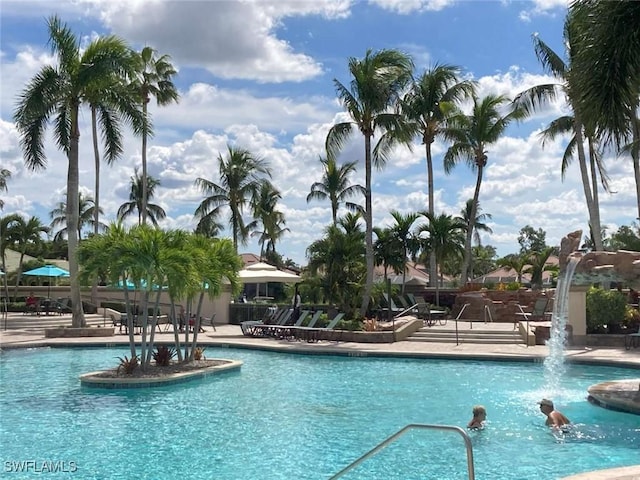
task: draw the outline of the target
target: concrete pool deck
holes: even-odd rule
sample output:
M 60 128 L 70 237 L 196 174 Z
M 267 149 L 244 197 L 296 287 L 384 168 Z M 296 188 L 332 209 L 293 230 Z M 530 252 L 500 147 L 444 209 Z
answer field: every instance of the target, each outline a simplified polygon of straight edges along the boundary
M 202 346 L 248 348 L 292 353 L 297 352 L 336 354 L 350 356 L 393 356 L 423 358 L 457 358 L 485 360 L 542 361 L 548 354 L 548 347 L 539 345 L 527 347 L 523 344 L 507 344 L 447 343 L 404 341 L 392 343 L 356 343 L 325 341 L 313 343 L 265 338 L 256 338 L 243 336 L 239 325 L 216 325 L 216 332 L 209 326 L 197 337 Z M 114 347 L 128 344 L 128 335 L 120 334 L 116 328 L 116 335 L 105 337 L 45 338 L 43 329 L 20 329 L 0 330 L 0 348 L 22 348 L 76 346 Z M 638 369 L 640 378 L 640 348 L 626 351 L 623 344 L 618 347 L 569 347 L 566 352 L 566 358 L 571 362 L 614 366 L 616 365 Z M 564 480 L 640 480 L 640 465 L 586 473 L 568 477 Z M 172 332 L 162 332 L 155 335 L 155 342 L 173 342 L 174 336 Z M 483 324 L 482 328 L 499 330 L 512 329 L 512 324 Z M 88 316 L 92 325 L 101 324 L 102 317 Z M 466 330 L 470 328 L 469 322 L 459 322 L 459 330 Z M 446 328 L 434 325 L 433 329 Z

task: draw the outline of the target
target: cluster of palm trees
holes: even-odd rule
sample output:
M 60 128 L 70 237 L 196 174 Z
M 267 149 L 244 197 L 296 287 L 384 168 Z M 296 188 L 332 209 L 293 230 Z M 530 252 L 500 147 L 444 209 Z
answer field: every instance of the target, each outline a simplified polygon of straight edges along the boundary
M 610 2 L 599 0 L 578 0 L 572 4 L 565 22 L 565 41 L 569 58 L 567 64 L 539 38 L 534 35 L 534 49 L 542 65 L 559 80 L 558 84 L 537 86 L 520 94 L 513 101 L 505 96 L 489 95 L 478 99 L 473 83 L 461 79 L 459 67 L 449 65 L 436 65 L 415 78 L 410 56 L 395 50 L 367 51 L 363 59 L 350 58 L 348 64 L 351 77 L 348 86 L 334 79 L 337 94 L 350 117 L 349 121 L 334 125 L 327 135 L 326 148 L 329 159 L 337 156 L 353 130 L 357 129 L 364 138 L 365 185 L 364 197 L 366 282 L 360 313 L 365 314 L 373 286 L 374 251 L 371 192 L 373 166 L 382 169 L 393 147 L 402 144 L 410 147 L 417 136 L 426 147 L 429 221 L 434 221 L 432 144 L 438 136 L 451 143 L 444 157 L 444 169 L 447 174 L 458 164 L 464 162 L 476 173 L 476 185 L 470 208 L 470 218 L 476 217 L 483 173 L 488 161 L 488 147 L 498 141 L 512 121 L 522 120 L 545 102 L 562 92 L 574 114 L 554 120 L 543 133 L 543 141 L 569 132 L 572 136 L 562 161 L 563 174 L 576 151 L 589 215 L 590 229 L 595 248 L 602 250 L 602 232 L 598 200 L 598 183 L 608 190 L 606 170 L 602 161 L 602 145 L 614 143 L 618 152 L 630 152 L 633 161 L 638 191 L 638 211 L 640 216 L 640 122 L 637 115 L 640 104 L 640 36 L 637 27 L 640 16 L 640 4 L 633 2 L 616 2 L 613 9 Z M 473 229 L 467 227 L 461 273 L 463 281 L 468 280 L 471 261 Z M 436 279 L 436 252 L 433 248 L 429 256 L 430 278 Z M 461 110 L 461 103 L 468 101 L 472 104 L 468 115 Z M 584 149 L 585 138 L 588 146 L 588 161 Z
M 428 263 L 433 285 L 453 243 L 459 246 L 460 234 L 464 236 L 460 274 L 463 281 L 470 278 L 473 236 L 479 219 L 479 197 L 490 146 L 499 140 L 511 122 L 520 120 L 559 93 L 566 97 L 574 115 L 555 120 L 544 132 L 544 140 L 569 131 L 573 135 L 563 159 L 563 171 L 577 152 L 595 247 L 602 248 L 598 200 L 599 183 L 607 189 L 607 178 L 601 154 L 604 147 L 630 154 L 634 164 L 640 211 L 640 125 L 637 117 L 640 94 L 640 36 L 636 27 L 640 18 L 640 4 L 633 2 L 607 2 L 603 0 L 577 0 L 570 8 L 565 27 L 568 61 L 564 61 L 536 36 L 533 48 L 544 67 L 558 78 L 558 84 L 533 87 L 513 100 L 496 94 L 478 98 L 473 82 L 464 79 L 458 66 L 438 64 L 416 76 L 411 57 L 396 50 L 367 51 L 363 59 L 349 58 L 350 80 L 346 85 L 334 79 L 335 90 L 350 119 L 332 126 L 326 137 L 322 180 L 313 184 L 307 200 L 330 200 L 333 220 L 326 237 L 308 248 L 311 270 L 322 268 L 330 283 L 339 284 L 347 277 L 330 274 L 327 253 L 345 241 L 344 249 L 358 251 L 356 239 L 364 240 L 364 265 L 340 266 L 365 275 L 360 310 L 364 315 L 371 297 L 374 270 L 390 232 L 374 229 L 372 206 L 373 167 L 382 169 L 394 148 L 420 140 L 425 147 L 428 199 L 424 212 L 406 215 L 395 212 L 395 240 L 403 246 L 399 259 L 380 262 L 394 268 L 403 266 L 412 250 L 408 227 L 420 216 L 427 221 L 417 229 L 423 238 L 421 260 Z M 142 171 L 136 174 L 129 205 L 119 210 L 120 218 L 137 210 L 141 226 L 162 219 L 162 215 L 147 203 L 157 183 L 147 174 L 146 147 L 153 126 L 146 107 L 153 96 L 161 106 L 179 99 L 172 80 L 176 72 L 167 56 L 159 56 L 148 46 L 137 54 L 116 36 L 99 37 L 81 50 L 79 39 L 55 16 L 48 21 L 51 49 L 58 59 L 57 66 L 45 66 L 30 82 L 19 99 L 14 116 L 28 168 L 45 168 L 44 135 L 48 123 L 53 120 L 55 140 L 68 157 L 66 216 L 74 327 L 84 323 L 81 309 L 77 259 L 79 211 L 78 177 L 79 107 L 90 106 L 96 167 L 94 233 L 100 232 L 98 126 L 101 130 L 106 162 L 113 162 L 122 152 L 122 127 L 127 124 L 142 140 Z M 271 172 L 266 161 L 243 149 L 230 146 L 226 155 L 218 155 L 219 179 L 197 178 L 196 183 L 205 197 L 196 210 L 197 232 L 213 237 L 219 233 L 223 208 L 228 207 L 234 251 L 252 235 L 258 235 L 262 253 L 275 252 L 275 243 L 287 229 L 284 216 L 276 207 L 281 194 L 270 182 Z M 447 174 L 464 162 L 476 175 L 475 189 L 463 219 L 435 214 L 432 145 L 438 137 L 450 144 L 442 162 Z M 355 163 L 336 164 L 340 152 L 354 129 L 364 136 L 365 186 L 350 185 L 348 178 L 355 170 Z M 354 212 L 339 220 L 336 212 L 341 201 Z M 5 189 L 10 172 L 1 171 L 0 190 Z M 363 194 L 364 207 L 346 200 Z M 254 219 L 247 223 L 242 215 L 250 207 Z M 358 218 L 364 219 L 365 231 L 359 233 Z
M 79 113 L 82 106 L 87 105 L 91 110 L 93 146 L 96 163 L 95 212 L 95 229 L 99 227 L 99 178 L 100 158 L 98 145 L 99 127 L 104 146 L 105 161 L 112 163 L 123 153 L 123 125 L 129 125 L 135 134 L 142 137 L 142 223 L 146 222 L 147 182 L 146 149 L 148 137 L 153 134 L 152 123 L 147 110 L 151 96 L 155 97 L 160 106 L 178 100 L 178 93 L 172 80 L 176 72 L 167 56 L 160 56 L 150 47 L 143 48 L 141 52 L 135 52 L 121 39 L 112 35 L 98 37 L 82 48 L 80 40 L 56 15 L 48 19 L 49 43 L 57 61 L 56 65 L 46 65 L 35 75 L 19 97 L 14 116 L 27 168 L 40 169 L 47 167 L 44 149 L 45 129 L 51 121 L 54 125 L 54 135 L 57 145 L 65 152 L 68 162 L 66 213 L 67 221 L 68 251 L 74 326 L 83 326 L 85 322 L 80 300 L 79 269 L 76 252 L 78 246 L 79 178 L 78 158 L 80 133 Z

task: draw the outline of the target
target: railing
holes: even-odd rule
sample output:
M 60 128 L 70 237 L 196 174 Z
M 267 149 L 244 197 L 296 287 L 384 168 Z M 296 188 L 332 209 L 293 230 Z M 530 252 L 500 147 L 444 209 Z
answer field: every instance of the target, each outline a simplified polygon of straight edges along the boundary
M 420 424 L 409 424 L 388 438 L 331 477 L 330 480 L 333 480 L 341 477 L 346 473 L 353 469 L 402 436 L 408 431 L 413 429 L 430 430 L 437 430 L 455 432 L 462 436 L 465 444 L 467 459 L 468 480 L 475 480 L 474 464 L 473 457 L 473 452 L 471 440 L 466 431 L 459 427 L 455 426 Z
M 455 319 L 455 323 L 456 341 L 456 345 L 459 345 L 459 343 L 458 322 L 466 308 L 471 304 L 469 303 L 465 303 L 458 314 Z M 471 323 L 471 327 L 472 329 L 472 325 Z

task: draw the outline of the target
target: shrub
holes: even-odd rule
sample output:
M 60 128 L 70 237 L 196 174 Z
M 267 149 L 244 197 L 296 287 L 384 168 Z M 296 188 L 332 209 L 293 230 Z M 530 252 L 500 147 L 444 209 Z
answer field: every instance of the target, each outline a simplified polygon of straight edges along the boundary
M 171 348 L 163 345 L 157 347 L 156 351 L 152 355 L 154 360 L 158 366 L 168 366 L 173 358 L 176 356 L 176 352 L 174 348 Z
M 372 332 L 377 331 L 380 329 L 378 321 L 374 318 L 370 318 L 372 319 L 365 319 L 363 322 L 363 330 L 367 332 Z
M 120 363 L 117 369 L 117 373 L 121 373 L 119 372 L 122 371 L 127 375 L 131 375 L 134 371 L 139 365 L 139 356 L 134 356 L 130 359 L 126 356 L 123 357 L 118 357 Z
M 630 327 L 637 327 L 640 322 L 640 311 L 636 308 L 632 306 L 627 304 L 625 307 L 624 321 L 624 325 Z
M 615 290 L 605 290 L 596 287 L 592 287 L 587 291 L 586 301 L 587 333 L 594 333 L 602 331 L 604 326 L 607 326 L 607 332 L 612 333 L 617 332 L 625 317 L 626 297 L 621 293 Z
M 511 282 L 506 285 L 505 290 L 510 291 L 517 291 L 521 288 L 521 284 L 518 282 Z

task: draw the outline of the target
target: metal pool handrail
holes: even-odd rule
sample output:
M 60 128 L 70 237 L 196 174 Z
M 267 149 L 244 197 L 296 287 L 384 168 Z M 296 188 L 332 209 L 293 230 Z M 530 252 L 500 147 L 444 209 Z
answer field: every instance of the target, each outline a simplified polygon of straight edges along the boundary
M 377 453 L 388 445 L 396 440 L 410 430 L 415 429 L 450 431 L 458 433 L 462 436 L 464 441 L 467 455 L 467 462 L 468 476 L 469 480 L 475 480 L 474 464 L 473 459 L 473 450 L 470 438 L 465 430 L 457 426 L 422 424 L 408 424 L 397 432 L 386 439 L 375 447 L 341 470 L 329 479 L 333 480 L 341 477 L 346 473 Z
M 456 345 L 459 345 L 458 323 L 458 322 L 464 311 L 470 304 L 471 303 L 465 303 L 458 314 L 455 319 L 455 323 L 456 341 Z M 472 325 L 471 323 L 471 327 L 472 329 Z

